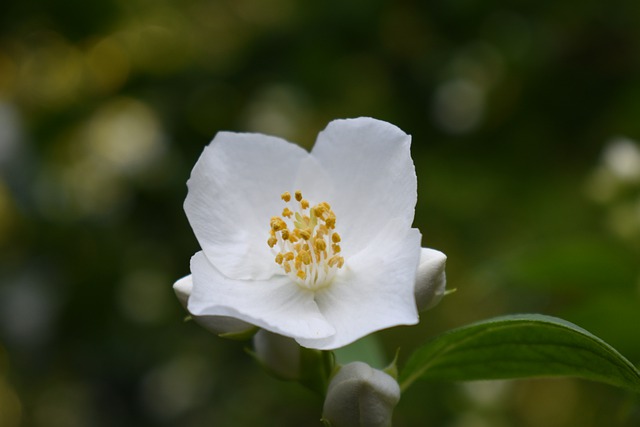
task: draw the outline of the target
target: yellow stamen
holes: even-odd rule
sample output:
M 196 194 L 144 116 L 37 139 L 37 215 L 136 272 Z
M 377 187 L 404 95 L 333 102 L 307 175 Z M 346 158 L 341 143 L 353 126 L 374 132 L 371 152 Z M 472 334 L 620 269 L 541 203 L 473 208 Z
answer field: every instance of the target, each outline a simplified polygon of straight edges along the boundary
M 343 266 L 344 260 L 341 256 L 333 255 L 335 256 L 331 257 L 328 261 L 328 264 L 333 267 L 334 266 L 338 266 L 338 268 L 341 268 Z
M 309 252 L 305 251 L 301 251 L 299 254 L 300 259 L 304 264 L 309 265 L 311 262 L 311 258 Z
M 287 228 L 286 224 L 281 218 L 277 217 L 272 217 L 271 220 L 271 226 L 272 230 L 277 231 L 279 231 Z
M 299 235 L 300 233 L 300 237 L 305 240 L 309 240 L 311 236 L 311 234 L 308 230 L 304 229 L 306 230 L 300 230 Z
M 330 285 L 337 272 L 344 264 L 344 258 L 339 255 L 341 248 L 339 244 L 341 237 L 335 230 L 336 226 L 336 216 L 328 203 L 322 202 L 312 206 L 310 202 L 304 198 L 301 191 L 297 190 L 292 194 L 288 192 L 282 193 L 281 198 L 285 203 L 289 203 L 294 197 L 298 203 L 297 208 L 291 208 L 290 204 L 284 207 L 280 217 L 271 217 L 268 244 L 273 249 L 275 256 L 275 261 L 296 284 L 306 289 L 313 291 Z
M 325 222 L 326 226 L 330 229 L 334 229 L 335 228 L 336 220 L 335 216 L 331 216 L 331 217 L 326 218 Z
M 320 206 L 316 206 L 312 208 L 311 212 L 317 217 L 321 219 L 323 219 L 324 210 L 319 207 Z

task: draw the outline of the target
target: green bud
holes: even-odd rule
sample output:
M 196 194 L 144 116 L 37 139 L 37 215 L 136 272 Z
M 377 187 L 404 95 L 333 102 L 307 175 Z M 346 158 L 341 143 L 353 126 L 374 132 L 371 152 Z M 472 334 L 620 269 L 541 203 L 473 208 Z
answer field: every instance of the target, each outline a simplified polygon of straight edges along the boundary
M 286 337 L 264 330 L 259 330 L 253 338 L 254 349 L 250 354 L 269 372 L 280 379 L 297 381 L 320 395 L 324 395 L 328 384 L 328 379 L 334 368 L 334 357 L 332 352 L 322 351 L 301 347 L 294 339 Z
M 264 330 L 259 330 L 253 338 L 254 354 L 257 360 L 266 368 L 276 376 L 288 380 L 298 380 L 300 377 L 300 371 L 301 365 L 300 361 L 301 353 L 301 348 L 295 340 Z
M 326 425 L 334 427 L 390 427 L 392 423 L 392 417 L 393 411 L 400 398 L 400 389 L 396 380 L 385 372 L 375 369 L 362 362 L 352 362 L 342 367 L 335 375 L 330 382 L 323 407 L 323 421 Z

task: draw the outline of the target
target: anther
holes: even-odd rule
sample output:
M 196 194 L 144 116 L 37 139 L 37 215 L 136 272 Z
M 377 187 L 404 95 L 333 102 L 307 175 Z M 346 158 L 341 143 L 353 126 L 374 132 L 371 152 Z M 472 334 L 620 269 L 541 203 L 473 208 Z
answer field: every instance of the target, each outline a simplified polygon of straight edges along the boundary
M 335 228 L 336 220 L 335 216 L 331 216 L 331 217 L 326 218 L 325 223 L 328 228 L 331 229 Z
M 285 229 L 286 229 L 286 224 L 281 218 L 277 217 L 272 217 L 271 220 L 271 228 L 275 231 L 279 231 Z
M 291 194 L 288 192 L 284 192 L 281 196 L 282 200 L 286 202 L 289 202 L 291 199 Z
M 305 265 L 309 265 L 311 263 L 311 259 L 310 254 L 306 251 L 301 251 L 299 255 L 300 259 Z
M 306 209 L 309 208 L 309 203 L 306 199 L 302 199 L 300 202 L 302 209 Z
M 300 202 L 302 199 L 302 194 L 300 190 L 296 190 L 298 191 L 295 191 L 295 197 L 296 201 Z
M 328 262 L 329 266 L 334 267 L 332 266 L 336 266 L 339 268 L 343 267 L 344 259 L 340 256 L 335 255 L 329 259 Z
M 293 212 L 287 207 L 285 207 L 282 212 L 282 216 L 290 219 L 293 214 Z
M 277 242 L 277 238 L 270 236 L 267 242 L 270 247 L 273 248 Z
M 311 236 L 310 232 L 307 230 L 300 230 L 300 232 L 299 233 L 301 238 L 305 240 L 309 240 Z
M 337 233 L 333 233 L 331 237 L 333 243 L 339 243 L 341 240 L 341 238 L 339 234 Z

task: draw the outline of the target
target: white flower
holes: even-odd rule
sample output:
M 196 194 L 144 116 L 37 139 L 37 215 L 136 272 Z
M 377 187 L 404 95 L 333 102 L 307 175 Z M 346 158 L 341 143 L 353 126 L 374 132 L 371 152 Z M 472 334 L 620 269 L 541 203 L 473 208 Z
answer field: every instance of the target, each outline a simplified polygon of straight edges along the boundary
M 182 295 L 192 316 L 213 319 L 232 318 L 296 340 L 301 346 L 326 350 L 341 347 L 377 330 L 399 325 L 410 325 L 419 322 L 413 289 L 443 282 L 422 277 L 423 286 L 415 285 L 418 265 L 430 261 L 444 263 L 444 255 L 438 252 L 421 252 L 419 230 L 411 228 L 417 196 L 415 169 L 410 154 L 410 137 L 392 124 L 368 118 L 332 121 L 320 134 L 311 153 L 279 138 L 264 135 L 220 132 L 202 154 L 189 179 L 185 211 L 202 249 L 191 259 L 192 289 Z
M 400 399 L 401 392 L 398 384 L 394 378 L 382 371 L 373 368 L 362 362 L 352 362 L 342 367 L 330 382 L 323 407 L 323 420 L 325 424 L 334 427 L 391 427 L 393 411 Z

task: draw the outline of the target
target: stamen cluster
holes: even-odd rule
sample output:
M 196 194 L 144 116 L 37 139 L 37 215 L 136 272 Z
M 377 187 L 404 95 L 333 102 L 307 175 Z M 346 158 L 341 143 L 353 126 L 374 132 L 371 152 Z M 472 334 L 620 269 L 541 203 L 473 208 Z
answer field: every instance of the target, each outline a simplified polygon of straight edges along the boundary
M 270 234 L 267 243 L 275 252 L 275 262 L 280 265 L 288 276 L 299 285 L 310 290 L 317 290 L 330 284 L 337 270 L 344 266 L 344 258 L 340 255 L 341 249 L 340 245 L 341 237 L 335 230 L 336 217 L 329 204 L 324 201 L 313 206 L 302 196 L 301 191 L 295 191 L 294 196 L 298 209 L 291 210 L 292 198 L 290 192 L 285 192 L 280 196 L 286 205 L 282 212 L 282 217 L 275 216 L 270 219 Z

